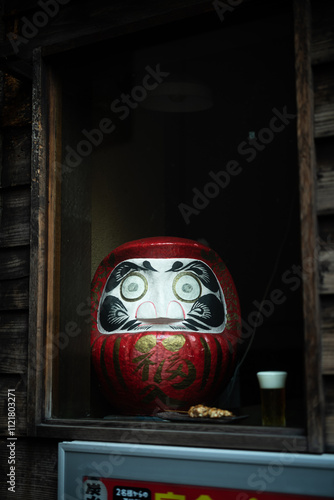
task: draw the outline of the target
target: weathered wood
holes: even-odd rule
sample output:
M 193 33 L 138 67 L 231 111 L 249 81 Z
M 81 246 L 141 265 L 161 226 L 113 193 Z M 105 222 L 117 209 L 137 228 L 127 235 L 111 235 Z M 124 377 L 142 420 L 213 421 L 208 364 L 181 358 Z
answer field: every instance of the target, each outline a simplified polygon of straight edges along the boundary
M 314 113 L 315 133 L 315 137 L 325 137 L 334 135 L 334 69 L 333 64 L 326 64 L 324 65 L 314 67 L 313 71 L 314 75 Z
M 54 437 L 58 439 L 77 439 L 98 440 L 131 443 L 135 443 L 218 448 L 225 448 L 262 450 L 271 451 L 294 450 L 298 452 L 307 452 L 307 440 L 302 430 L 290 428 L 270 430 L 263 427 L 259 428 L 238 425 L 230 426 L 194 424 L 185 424 L 162 422 L 129 422 L 88 421 L 86 425 L 84 420 L 53 421 L 50 425 L 42 424 L 36 429 L 39 437 Z
M 6 337 L 11 334 L 17 337 L 24 337 L 28 332 L 28 311 L 20 311 L 18 312 L 2 312 L 0 315 L 0 338 Z
M 2 52 L 3 56 L 7 58 L 7 64 L 11 66 L 14 52 L 19 52 L 20 57 L 29 60 L 34 49 L 41 46 L 45 55 L 105 40 L 110 38 L 161 25 L 209 12 L 213 13 L 217 20 L 217 26 L 221 25 L 221 20 L 215 11 L 212 0 L 164 0 L 157 2 L 150 0 L 140 4 L 133 2 L 129 4 L 121 0 L 110 1 L 104 0 L 94 3 L 84 0 L 78 4 L 73 0 L 66 5 L 61 5 L 58 13 L 48 20 L 47 24 L 41 29 L 37 29 L 35 34 L 29 38 L 26 43 L 16 44 L 6 39 Z M 23 14 L 33 25 L 34 15 L 40 9 L 31 0 L 26 3 L 15 1 L 16 7 L 8 7 L 8 13 L 15 14 L 16 23 L 10 31 L 19 36 L 24 36 L 24 27 Z M 242 11 L 245 19 L 249 18 L 255 8 L 260 8 L 262 13 L 267 6 L 260 0 L 244 0 L 233 5 L 226 14 L 226 19 L 237 8 L 239 15 Z M 269 3 L 271 11 L 280 14 L 282 9 L 281 1 L 273 0 Z M 26 11 L 34 7 L 30 13 Z
M 47 155 L 46 146 L 46 132 L 47 122 L 46 109 L 47 89 L 45 79 L 46 75 L 40 49 L 36 49 L 34 56 L 33 105 L 32 148 L 31 225 L 31 245 L 29 303 L 29 330 L 28 353 L 29 364 L 28 371 L 28 383 L 27 424 L 30 434 L 34 435 L 36 423 L 40 422 L 42 418 L 43 383 L 42 376 L 44 368 L 43 345 L 44 347 L 45 321 L 46 271 L 45 259 L 47 243 L 46 224 L 47 200 L 47 172 L 46 159 Z
M 334 214 L 334 167 L 332 171 L 323 172 L 318 178 L 317 187 L 317 213 L 321 215 L 322 214 Z
M 322 343 L 322 370 L 323 374 L 334 374 L 334 295 L 329 295 L 325 296 L 321 296 L 321 321 Z M 332 402 L 326 400 L 327 406 L 334 403 L 334 399 Z
M 2 204 L 2 216 L 0 222 L 0 248 L 27 245 L 29 244 L 30 228 L 30 192 L 29 188 L 15 189 L 3 191 L 0 195 L 0 207 Z
M 326 402 L 327 402 L 326 409 L 325 427 L 326 437 L 326 451 L 333 453 L 334 451 L 334 375 L 324 376 L 324 387 Z
M 27 369 L 27 357 L 28 321 L 28 313 L 24 313 L 20 314 L 16 313 L 4 313 L 0 315 L 0 340 L 1 344 L 0 359 L 0 373 L 14 373 L 12 374 L 26 373 Z
M 15 449 L 16 457 L 16 484 L 15 493 L 8 492 L 6 496 L 8 484 L 6 484 L 8 466 L 7 461 L 8 453 L 5 449 L 7 443 L 3 440 L 1 443 L 3 453 L 1 453 L 2 457 L 7 459 L 3 461 L 3 472 L 0 478 L 0 490 L 6 492 L 1 498 L 15 498 L 15 500 L 57 500 L 57 473 L 58 443 L 56 440 L 40 439 L 31 439 L 24 437 L 20 437 L 17 441 Z
M 311 69 L 310 46 L 311 14 L 309 1 L 302 2 L 294 0 L 295 24 L 295 55 L 297 111 L 297 144 L 299 161 L 300 183 L 301 242 L 303 267 L 308 265 L 308 279 L 303 281 L 304 318 L 305 354 L 305 374 L 307 409 L 306 415 L 309 445 L 309 450 L 315 452 L 321 452 L 324 447 L 323 422 L 324 408 L 321 374 L 321 345 L 317 263 L 312 252 L 317 238 L 315 196 L 316 172 L 314 138 L 313 116 L 312 75 Z
M 317 170 L 319 174 L 325 172 L 334 170 L 334 138 L 330 137 L 324 138 L 315 140 L 316 148 L 316 156 Z
M 319 270 L 320 284 L 319 289 L 320 293 L 325 294 L 334 294 L 334 253 L 333 242 L 330 246 L 324 247 L 322 251 L 319 252 Z
M 327 414 L 325 420 L 325 426 L 326 446 L 326 452 L 330 453 L 334 453 L 334 415 L 332 414 Z
M 3 109 L 1 117 L 1 123 L 3 127 L 12 126 L 21 126 L 31 124 L 31 86 L 28 82 L 23 82 L 11 75 L 7 74 L 5 75 L 4 92 L 4 96 L 5 96 Z
M 334 138 L 330 137 L 328 138 L 318 139 L 316 142 L 317 176 L 318 174 L 317 191 L 317 215 L 334 214 Z
M 318 258 L 319 280 L 319 290 L 321 294 L 334 294 L 334 221 L 332 216 L 328 215 L 318 216 L 319 238 L 319 246 L 318 244 L 319 252 Z
M 30 178 L 31 174 L 30 170 L 31 146 L 31 126 L 26 127 L 12 127 L 4 131 L 3 140 L 3 157 L 0 183 L 0 187 L 6 187 L 30 184 Z
M 61 142 L 62 112 L 62 101 L 61 83 L 55 73 L 50 68 L 48 77 L 49 85 L 49 115 L 48 154 L 49 167 L 48 184 L 48 246 L 47 271 L 48 275 L 47 288 L 47 305 L 46 334 L 49 345 L 53 346 L 50 350 L 52 355 L 46 360 L 45 375 L 46 398 L 45 399 L 45 416 L 59 415 L 59 352 L 55 344 L 59 343 L 60 326 L 60 284 L 61 268 L 60 264 L 61 258 L 61 178 L 62 148 Z
M 332 376 L 324 376 L 324 384 L 326 399 L 328 402 L 326 413 L 328 415 L 333 415 L 334 413 L 334 377 Z
M 317 206 L 319 224 L 319 251 L 319 259 L 320 292 L 324 294 L 334 293 L 334 219 L 329 215 L 334 213 L 334 140 L 331 136 L 330 138 L 324 138 L 316 140 L 317 168 L 318 173 Z
M 243 435 L 258 435 L 260 431 L 265 436 L 283 436 L 306 437 L 306 433 L 304 428 L 294 427 L 275 427 L 274 429 L 268 426 L 262 426 L 260 418 L 257 425 L 248 425 L 246 420 L 236 422 L 232 425 L 223 425 L 212 421 L 210 424 L 201 422 L 201 418 L 190 422 L 182 422 L 163 420 L 149 420 L 145 417 L 114 415 L 104 418 L 92 418 L 78 419 L 74 418 L 68 419 L 60 419 L 54 418 L 50 419 L 46 419 L 40 427 L 42 433 L 44 428 L 45 432 L 49 432 L 50 438 L 53 434 L 52 429 L 58 428 L 61 424 L 71 429 L 80 426 L 87 429 L 94 427 L 102 429 L 109 429 L 113 428 L 118 429 L 122 428 L 127 429 L 131 428 L 138 432 L 139 429 L 148 430 L 146 429 L 175 430 L 180 431 L 184 430 L 191 431 L 191 429 L 199 430 L 203 432 L 210 430 L 217 431 L 219 435 L 234 434 L 237 432 Z M 260 411 L 260 404 L 258 408 Z
M 9 280 L 4 280 L 0 282 L 0 310 L 7 311 L 5 310 L 10 310 L 27 309 L 29 301 L 28 296 L 28 278 L 21 278 L 23 279 Z
M 334 375 L 334 333 L 330 332 L 331 333 L 323 333 L 322 351 L 323 353 L 322 358 L 322 370 L 324 375 Z
M 334 15 L 334 5 L 332 0 L 317 0 L 312 2 L 312 32 L 311 55 L 313 65 L 331 61 L 334 61 L 334 27 L 333 23 Z
M 318 219 L 318 224 L 319 238 L 320 246 L 327 249 L 329 247 L 333 244 L 334 240 L 334 226 L 333 217 L 329 215 L 325 215 L 323 216 L 319 216 Z
M 321 0 L 313 3 L 313 28 L 312 59 L 313 65 L 333 61 L 334 56 L 333 3 L 326 0 Z M 334 185 L 333 181 L 334 163 L 334 142 L 332 138 L 327 138 L 316 141 L 317 170 L 318 170 L 317 209 L 319 215 L 333 214 L 334 198 Z M 314 69 L 315 77 L 315 110 L 316 132 L 317 137 L 333 135 L 333 103 L 334 99 L 333 84 L 330 80 L 333 76 L 333 72 L 329 65 Z M 334 257 L 333 244 L 334 226 L 332 217 L 327 215 L 319 218 L 320 251 L 319 260 L 320 288 L 321 293 L 334 293 Z M 322 367 L 322 372 L 327 375 L 334 375 L 334 295 L 321 296 Z M 334 452 L 334 376 L 325 376 L 324 381 L 326 406 L 325 425 L 325 434 L 326 452 Z
M 30 257 L 29 247 L 21 247 L 17 248 L 15 247 L 13 248 L 8 248 L 0 249 L 0 280 L 15 279 L 29 276 L 29 255 Z
M 326 296 L 321 296 L 321 302 L 320 300 L 321 310 L 321 329 L 323 334 L 332 332 L 334 336 L 334 295 L 330 295 Z
M 15 415 L 16 419 L 15 434 L 17 436 L 26 435 L 26 381 L 24 375 L 10 375 L 4 376 L 3 374 L 0 379 L 0 397 L 4 410 L 0 414 L 0 435 L 8 435 L 8 420 L 7 407 L 8 389 L 15 389 Z
M 179 19 L 213 10 L 212 2 L 200 0 L 166 0 L 157 3 L 152 0 L 144 4 L 132 3 L 130 9 L 128 3 L 118 0 L 111 3 L 106 0 L 101 0 L 97 4 L 87 1 L 82 1 L 79 6 L 73 1 L 60 7 L 59 12 L 55 17 L 51 18 L 43 29 L 36 29 L 36 34 L 24 43 L 14 44 L 15 48 L 8 38 L 2 46 L 2 54 L 7 57 L 19 52 L 20 56 L 28 60 L 36 47 L 43 47 L 43 54 L 66 50 L 89 43 L 95 43 L 118 35 L 127 33 Z M 20 17 L 14 34 L 24 37 L 24 22 Z M 33 23 L 33 12 L 26 16 Z

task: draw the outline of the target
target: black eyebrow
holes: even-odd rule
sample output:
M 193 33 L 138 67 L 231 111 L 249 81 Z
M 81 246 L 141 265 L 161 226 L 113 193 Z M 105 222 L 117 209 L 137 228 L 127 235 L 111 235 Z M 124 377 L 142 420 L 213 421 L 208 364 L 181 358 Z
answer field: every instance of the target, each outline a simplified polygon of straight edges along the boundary
M 111 273 L 109 277 L 105 288 L 105 292 L 107 293 L 113 290 L 122 280 L 129 272 L 136 271 L 148 271 L 146 270 L 157 271 L 154 269 L 149 261 L 143 261 L 142 266 L 136 264 L 132 262 L 125 261 L 119 264 Z
M 167 272 L 177 272 L 182 269 L 182 268 L 184 264 L 182 262 L 178 261 L 177 261 L 175 262 L 174 262 L 171 268 L 166 271 Z
M 148 270 L 154 271 L 155 272 L 159 272 L 155 269 L 154 269 L 149 261 L 144 261 L 143 263 L 143 267 Z

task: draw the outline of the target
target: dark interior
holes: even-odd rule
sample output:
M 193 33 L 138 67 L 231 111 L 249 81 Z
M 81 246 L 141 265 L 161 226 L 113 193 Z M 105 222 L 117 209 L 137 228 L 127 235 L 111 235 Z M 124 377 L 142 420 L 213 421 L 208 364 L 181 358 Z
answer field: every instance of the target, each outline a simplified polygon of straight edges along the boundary
M 76 315 L 77 305 L 89 295 L 90 280 L 97 263 L 116 246 L 129 240 L 151 236 L 166 235 L 184 237 L 205 242 L 221 256 L 233 277 L 240 299 L 243 329 L 240 359 L 246 354 L 233 382 L 233 390 L 228 399 L 222 394 L 220 404 L 241 408 L 250 415 L 247 423 L 259 425 L 259 393 L 256 372 L 262 370 L 284 370 L 288 371 L 287 392 L 287 425 L 303 426 L 303 326 L 300 254 L 300 237 L 298 171 L 296 143 L 294 61 L 292 14 L 288 5 L 282 1 L 279 11 L 261 6 L 261 13 L 242 5 L 222 22 L 216 12 L 104 42 L 53 58 L 52 63 L 61 77 L 63 91 L 62 164 L 66 166 L 66 145 L 76 151 L 80 141 L 86 138 L 81 131 L 97 129 L 102 118 L 110 118 L 115 126 L 114 132 L 103 135 L 103 141 L 79 161 L 74 155 L 70 168 L 64 169 L 62 177 L 61 328 Z M 143 82 L 148 66 L 169 74 L 163 81 L 195 83 L 205 95 L 207 107 L 199 110 L 195 101 L 191 111 L 184 112 L 182 106 L 187 96 L 177 95 L 172 98 L 175 112 L 168 112 L 149 106 L 151 94 L 141 101 L 130 100 L 136 104 L 123 121 L 109 106 L 123 94 L 128 95 Z M 60 389 L 65 410 L 59 409 L 59 416 L 68 412 L 70 395 L 61 380 L 69 370 L 70 359 L 60 352 Z M 101 417 L 112 413 L 93 384 L 91 414 Z M 81 328 L 86 328 L 89 343 L 89 326 L 84 321 Z M 73 285 L 73 272 L 80 276 Z

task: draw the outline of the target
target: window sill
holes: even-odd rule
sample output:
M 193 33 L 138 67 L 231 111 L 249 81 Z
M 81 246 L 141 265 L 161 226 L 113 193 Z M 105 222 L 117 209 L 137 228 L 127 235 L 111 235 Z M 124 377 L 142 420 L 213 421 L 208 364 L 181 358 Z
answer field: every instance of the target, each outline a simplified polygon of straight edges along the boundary
M 236 425 L 189 423 L 146 421 L 148 420 L 139 421 L 135 418 L 123 420 L 87 419 L 49 419 L 36 426 L 36 437 L 49 437 L 65 440 L 85 440 L 145 444 L 206 447 L 268 451 L 278 451 L 296 453 L 304 453 L 308 451 L 307 439 L 305 430 L 300 428 L 277 428 Z

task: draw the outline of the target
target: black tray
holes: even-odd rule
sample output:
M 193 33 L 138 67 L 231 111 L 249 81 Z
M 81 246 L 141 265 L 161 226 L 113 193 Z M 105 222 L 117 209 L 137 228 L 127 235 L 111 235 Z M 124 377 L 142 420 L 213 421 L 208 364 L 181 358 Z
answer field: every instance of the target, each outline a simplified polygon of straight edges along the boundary
M 248 415 L 238 415 L 222 417 L 217 418 L 201 417 L 191 417 L 186 414 L 175 412 L 160 412 L 155 415 L 162 419 L 171 421 L 186 422 L 201 424 L 201 423 L 220 424 L 230 424 L 239 421 L 248 417 Z

